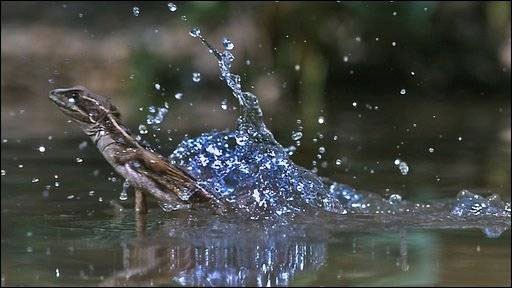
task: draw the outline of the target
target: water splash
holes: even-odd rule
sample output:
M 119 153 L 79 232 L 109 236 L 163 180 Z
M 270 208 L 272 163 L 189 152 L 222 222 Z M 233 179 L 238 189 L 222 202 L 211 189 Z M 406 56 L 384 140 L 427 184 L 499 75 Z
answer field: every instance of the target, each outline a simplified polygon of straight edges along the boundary
M 169 10 L 172 12 L 173 12 L 177 11 L 177 7 L 174 3 L 170 2 L 167 4 Z
M 156 125 L 162 123 L 165 117 L 168 112 L 168 107 L 159 107 L 157 108 L 153 106 L 149 106 L 148 111 L 151 113 L 146 116 L 146 123 L 149 125 Z M 158 127 L 155 127 L 156 130 L 158 130 Z M 140 127 L 138 131 L 141 131 Z M 142 133 L 140 134 L 146 134 L 144 133 L 140 132 Z M 141 130 L 144 130 L 144 126 L 143 129 Z M 168 105 L 169 104 L 165 105 L 168 106 Z
M 124 201 L 128 199 L 128 190 L 130 186 L 129 182 L 126 179 L 123 184 L 122 190 L 119 196 L 119 199 L 122 201 Z
M 385 199 L 376 194 L 360 192 L 349 186 L 319 177 L 311 171 L 297 165 L 289 159 L 289 151 L 279 144 L 267 128 L 263 120 L 263 115 L 256 96 L 242 90 L 241 77 L 230 70 L 235 57 L 230 51 L 231 45 L 223 45 L 227 50 L 220 52 L 204 39 L 199 28 L 195 28 L 190 31 L 190 35 L 200 40 L 218 60 L 220 79 L 224 81 L 231 91 L 232 95 L 238 100 L 241 113 L 237 120 L 237 129 L 230 131 L 204 133 L 197 138 L 184 140 L 168 158 L 171 162 L 186 168 L 198 181 L 218 198 L 230 202 L 241 211 L 247 212 L 251 219 L 283 218 L 286 214 L 296 215 L 300 212 L 321 210 L 342 214 L 396 215 L 400 217 L 406 215 L 432 215 L 441 211 L 457 217 L 464 216 L 490 215 L 510 217 L 510 203 L 506 203 L 495 196 L 484 200 L 479 196 L 465 192 L 454 201 L 435 205 L 410 203 L 397 194 Z M 408 164 L 398 159 L 395 163 L 404 176 L 409 172 Z M 299 140 L 302 135 L 294 132 L 292 139 Z M 321 116 L 317 119 L 320 124 L 325 123 L 325 118 Z M 325 153 L 321 146 L 319 155 Z M 341 160 L 335 163 L 341 166 Z
M 232 50 L 234 48 L 234 44 L 227 38 L 224 38 L 222 42 L 225 49 L 230 50 Z
M 194 72 L 193 75 L 192 80 L 193 78 L 193 81 L 197 83 L 198 82 L 200 82 L 201 78 L 201 74 L 196 72 Z
M 399 159 L 396 159 L 394 162 L 394 163 L 398 168 L 399 169 L 401 174 L 405 176 L 406 175 L 407 175 L 409 171 L 409 167 L 407 163 L 406 162 Z
M 132 8 L 132 14 L 137 17 L 138 16 L 140 15 L 140 8 L 135 6 L 135 7 Z
M 470 192 L 466 190 L 462 190 L 457 196 L 456 202 L 452 209 L 452 214 L 459 216 L 463 216 L 467 217 L 483 215 L 492 216 L 506 216 L 510 217 L 511 210 L 510 203 L 506 203 L 501 200 L 499 196 L 495 194 L 490 196 L 486 198 L 476 194 Z

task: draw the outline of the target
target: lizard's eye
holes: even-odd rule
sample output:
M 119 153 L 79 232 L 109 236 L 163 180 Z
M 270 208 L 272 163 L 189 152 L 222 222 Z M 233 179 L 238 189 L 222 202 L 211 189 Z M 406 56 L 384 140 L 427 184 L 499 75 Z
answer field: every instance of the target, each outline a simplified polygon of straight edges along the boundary
M 78 92 L 72 92 L 67 94 L 67 99 L 70 105 L 71 104 L 76 104 L 76 103 L 78 100 L 79 96 L 80 96 Z

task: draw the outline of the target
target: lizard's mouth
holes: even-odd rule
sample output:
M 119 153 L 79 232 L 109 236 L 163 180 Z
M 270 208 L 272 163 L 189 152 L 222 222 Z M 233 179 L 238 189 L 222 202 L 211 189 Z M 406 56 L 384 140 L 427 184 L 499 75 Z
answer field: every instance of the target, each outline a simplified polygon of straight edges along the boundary
M 61 93 L 60 89 L 56 89 L 51 91 L 50 90 L 49 97 L 57 106 L 64 108 L 66 108 L 68 104 L 64 100 L 63 98 L 65 98 Z

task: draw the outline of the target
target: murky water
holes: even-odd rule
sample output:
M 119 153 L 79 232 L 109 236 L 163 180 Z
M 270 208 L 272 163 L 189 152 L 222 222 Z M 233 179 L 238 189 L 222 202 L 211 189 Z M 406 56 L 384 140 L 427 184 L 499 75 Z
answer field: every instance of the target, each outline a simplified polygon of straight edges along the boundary
M 135 219 L 130 199 L 125 201 L 122 182 L 92 146 L 77 148 L 84 138 L 59 138 L 48 141 L 40 139 L 14 139 L 2 144 L 2 230 L 2 285 L 37 284 L 70 285 L 177 285 L 224 286 L 249 285 L 267 286 L 288 285 L 404 285 L 483 284 L 510 285 L 510 217 L 490 217 L 443 219 L 415 214 L 397 214 L 414 219 L 386 218 L 373 210 L 369 213 L 344 213 L 323 201 L 333 196 L 319 193 L 323 198 L 306 198 L 323 190 L 315 186 L 316 181 L 325 181 L 288 163 L 279 173 L 292 182 L 249 183 L 245 190 L 268 185 L 268 191 L 280 192 L 281 184 L 293 187 L 294 192 L 308 191 L 300 201 L 338 213 L 300 213 L 286 222 L 263 222 L 228 216 L 216 216 L 201 210 L 164 212 L 154 203 L 148 217 Z M 407 157 L 382 168 L 372 180 L 386 187 L 391 185 L 387 178 L 394 173 L 408 178 L 409 188 L 418 191 L 431 189 L 430 182 L 422 182 L 422 174 L 410 173 L 423 167 L 410 165 L 415 162 L 414 153 Z M 275 195 L 276 203 L 253 191 L 249 205 L 283 213 L 300 206 L 292 199 L 284 205 L 278 201 L 287 195 Z M 255 135 L 263 145 L 274 138 L 266 129 L 253 131 L 253 122 L 240 133 L 231 132 L 234 147 L 249 146 L 247 136 Z M 201 163 L 200 153 L 191 157 L 189 153 L 197 153 L 188 145 L 204 144 L 201 139 L 183 143 L 174 160 L 190 160 L 180 164 L 201 170 L 193 163 Z M 442 198 L 454 198 L 458 191 L 447 178 L 458 175 L 454 168 L 452 173 L 444 173 L 441 181 L 436 181 L 436 190 L 425 193 L 431 196 L 443 191 Z M 242 174 L 233 176 L 213 175 L 208 178 L 229 180 L 219 188 L 219 195 L 229 197 L 240 190 Z M 499 148 L 510 154 L 510 142 L 498 143 L 478 143 L 488 149 Z M 363 160 L 351 159 L 353 167 L 379 162 L 369 155 Z M 491 184 L 478 186 L 479 190 L 497 192 L 506 197 L 506 187 L 497 190 Z M 464 149 L 457 141 L 443 146 L 444 152 Z M 234 154 L 261 152 L 264 147 L 252 147 Z M 220 147 L 205 145 L 201 147 L 215 155 Z M 475 179 L 459 177 L 460 185 L 470 185 Z M 236 78 L 229 84 L 230 78 L 223 74 L 230 87 L 238 87 Z M 450 170 L 453 166 L 447 161 L 436 166 Z M 269 153 L 290 152 L 279 148 L 264 150 Z M 240 102 L 249 101 L 249 108 L 254 102 L 240 93 Z M 419 135 L 417 142 L 428 142 L 431 138 Z M 272 163 L 256 154 L 254 160 Z M 400 197 L 392 196 L 386 203 L 398 201 Z M 313 155 L 327 151 L 322 145 Z M 219 143 L 205 135 L 208 144 Z M 273 155 L 275 159 L 286 160 L 284 155 Z M 311 186 L 299 188 L 305 181 L 310 181 Z M 38 148 L 41 142 L 48 142 L 44 149 Z M 474 139 L 485 138 L 473 132 Z M 427 147 L 428 153 L 434 153 L 436 149 Z M 258 216 L 258 210 L 249 210 Z M 468 153 L 475 151 L 466 146 Z M 337 180 L 332 169 L 330 175 Z M 221 137 L 227 144 L 229 139 Z M 255 173 L 249 169 L 246 174 Z

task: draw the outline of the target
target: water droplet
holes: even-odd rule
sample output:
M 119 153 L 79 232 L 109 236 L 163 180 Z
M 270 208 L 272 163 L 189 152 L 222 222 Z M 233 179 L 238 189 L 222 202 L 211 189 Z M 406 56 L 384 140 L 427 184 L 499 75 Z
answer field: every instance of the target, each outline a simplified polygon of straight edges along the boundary
M 3 168 L 0 172 L 1 177 L 2 176 L 5 176 L 6 174 L 6 172 Z
M 400 92 L 401 95 L 405 95 L 406 93 L 406 89 L 401 89 Z
M 462 137 L 458 137 L 458 141 L 462 141 Z
M 325 118 L 323 116 L 319 116 L 318 119 L 318 123 L 320 124 L 324 124 L 325 122 Z
M 179 100 L 182 99 L 183 95 L 184 94 L 179 92 L 175 94 L 175 98 Z
M 392 44 L 392 46 L 396 46 L 397 43 L 393 41 Z
M 75 159 L 77 163 L 82 163 L 83 161 L 83 159 L 78 157 Z
M 352 105 L 354 107 L 356 107 L 357 106 L 357 102 L 353 102 Z
M 196 83 L 201 81 L 201 74 L 197 72 L 195 72 L 194 71 L 193 76 L 192 78 L 195 83 L 196 81 Z
M 227 99 L 224 99 L 221 103 L 221 107 L 223 110 L 227 110 L 228 106 L 227 103 Z
M 155 83 L 157 84 L 154 84 L 154 86 L 156 90 L 160 90 L 161 87 L 159 83 Z
M 119 196 L 119 199 L 122 201 L 124 201 L 128 199 L 128 195 L 127 192 L 130 186 L 129 182 L 125 180 L 123 184 L 123 187 L 121 192 Z
M 192 29 L 189 33 L 191 36 L 195 38 L 196 37 L 200 36 L 201 31 L 200 30 L 200 29 L 196 27 Z
M 342 164 L 342 160 L 340 159 L 336 159 L 335 163 L 338 167 L 339 166 Z
M 49 197 L 49 193 L 50 193 L 48 189 L 50 188 L 50 185 L 45 186 L 48 187 L 42 191 L 42 196 L 43 198 L 47 198 Z
M 294 67 L 295 71 L 299 71 L 301 69 L 300 65 L 296 64 Z
M 435 151 L 434 148 L 432 148 L 432 147 L 427 150 L 431 153 L 433 153 Z
M 177 6 L 173 3 L 171 2 L 170 1 L 167 5 L 169 9 L 171 12 L 175 12 L 177 10 Z
M 358 36 L 354 39 L 356 39 L 356 41 L 361 42 L 361 38 Z
M 343 59 L 344 62 L 348 62 L 349 59 L 348 56 L 344 56 Z
M 325 147 L 321 146 L 321 148 L 320 146 L 318 150 L 320 154 L 321 152 L 322 154 L 325 153 L 326 150 Z
M 292 140 L 296 141 L 297 140 L 301 139 L 303 135 L 302 132 L 293 132 L 291 136 Z
M 32 181 L 32 183 L 35 183 L 39 182 L 39 179 L 37 178 L 33 178 Z
M 184 15 L 183 14 L 180 18 L 184 21 L 187 21 L 187 17 Z M 195 37 L 195 36 L 194 35 L 194 37 Z
M 135 7 L 132 8 L 132 12 L 134 16 L 139 16 L 140 12 L 140 8 L 135 6 Z
M 411 75 L 414 76 L 415 74 L 415 72 L 411 72 Z
M 409 171 L 409 168 L 406 162 L 399 159 L 396 159 L 394 162 L 395 165 L 397 165 L 402 175 L 407 175 Z
M 389 196 L 388 202 L 393 205 L 395 205 L 401 202 L 402 200 L 402 199 L 401 195 L 397 194 L 393 194 Z
M 68 195 L 67 198 L 69 200 L 73 199 L 76 197 L 72 194 L 70 195 Z
M 38 151 L 42 153 L 43 153 L 47 150 L 46 149 L 44 146 L 40 146 L 39 148 L 38 146 Z
M 222 43 L 225 49 L 230 50 L 232 50 L 234 48 L 234 44 L 227 38 L 223 38 Z
M 88 196 L 94 196 L 95 192 L 96 191 L 92 190 L 91 191 L 90 190 L 88 194 L 90 195 Z
M 78 14 L 79 18 L 82 18 L 84 15 L 81 13 Z
M 394 16 L 398 15 L 397 14 L 397 12 L 395 11 L 391 14 Z
M 139 129 L 139 133 L 142 134 L 147 134 L 148 132 L 147 127 L 145 125 L 141 124 L 140 124 L 138 128 Z
M 49 80 L 48 78 L 48 82 L 51 84 L 55 83 L 54 79 L 50 78 Z
M 55 273 L 57 278 L 61 277 L 60 276 L 60 273 L 59 268 L 56 268 Z
M 88 146 L 88 142 L 86 141 L 81 142 L 78 146 L 79 150 L 83 150 Z

